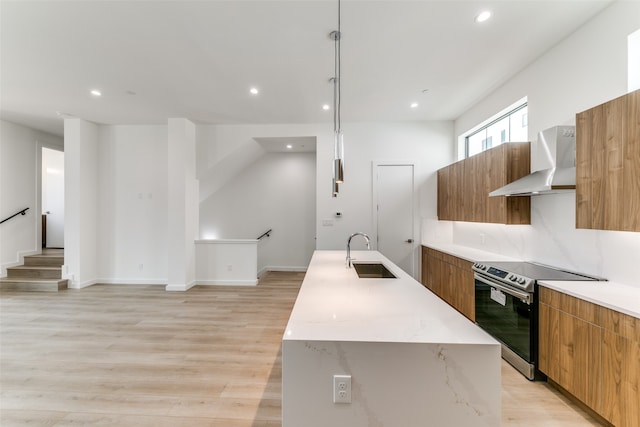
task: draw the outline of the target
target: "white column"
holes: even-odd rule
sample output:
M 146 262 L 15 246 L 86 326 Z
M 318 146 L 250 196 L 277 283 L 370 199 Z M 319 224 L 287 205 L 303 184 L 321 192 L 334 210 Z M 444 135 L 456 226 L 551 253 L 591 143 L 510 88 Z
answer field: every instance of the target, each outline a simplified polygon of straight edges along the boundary
M 179 118 L 169 118 L 168 123 L 168 280 L 167 291 L 185 291 L 195 285 L 195 241 L 198 237 L 199 211 L 198 182 L 196 178 L 196 160 L 195 125 L 187 119 Z
M 98 125 L 81 119 L 74 118 L 64 120 L 65 176 L 65 228 L 64 232 L 65 262 L 63 269 L 63 277 L 69 279 L 69 287 L 78 289 L 97 283 L 97 207 L 98 159 L 97 155 L 98 133 Z

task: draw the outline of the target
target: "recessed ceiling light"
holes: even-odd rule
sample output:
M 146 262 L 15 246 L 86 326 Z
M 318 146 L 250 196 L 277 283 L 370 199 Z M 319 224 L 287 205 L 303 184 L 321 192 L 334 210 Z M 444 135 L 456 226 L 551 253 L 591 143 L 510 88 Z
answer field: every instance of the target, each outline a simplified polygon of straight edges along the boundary
M 324 109 L 325 111 L 330 109 L 330 106 L 328 104 L 324 104 L 322 107 L 323 111 Z
M 410 104 L 410 107 L 413 108 L 417 108 L 419 104 L 416 102 L 414 102 Z
M 254 95 L 257 95 L 259 92 L 257 88 L 256 87 L 252 87 L 251 89 L 250 87 L 250 93 Z
M 56 115 L 61 118 L 71 118 L 76 117 L 71 114 L 66 112 L 60 111 L 56 111 Z
M 480 23 L 487 21 L 491 16 L 491 12 L 489 11 L 484 11 L 482 12 L 476 16 L 475 21 L 475 22 Z
M 286 146 L 287 149 L 291 149 L 294 147 L 290 144 L 289 144 L 287 145 Z
M 97 96 L 98 97 L 102 95 L 100 91 L 93 89 L 95 90 L 91 90 L 91 92 L 90 92 L 93 96 Z

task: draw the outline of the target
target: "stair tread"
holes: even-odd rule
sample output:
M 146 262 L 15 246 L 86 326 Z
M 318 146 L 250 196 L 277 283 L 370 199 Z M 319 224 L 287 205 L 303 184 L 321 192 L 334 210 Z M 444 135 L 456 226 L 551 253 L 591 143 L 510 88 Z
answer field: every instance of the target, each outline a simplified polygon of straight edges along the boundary
M 30 269 L 34 269 L 55 270 L 61 270 L 61 266 L 57 266 L 39 265 L 18 265 L 20 266 L 7 267 L 7 269 L 22 269 L 26 270 Z
M 0 277 L 0 282 L 4 283 L 13 282 L 30 282 L 39 283 L 60 282 L 66 281 L 69 279 L 42 279 L 38 277 Z
M 5 292 L 56 292 L 68 289 L 68 279 L 34 279 L 24 278 L 27 280 L 19 280 L 19 278 L 12 279 L 8 278 L 0 278 L 0 291 Z

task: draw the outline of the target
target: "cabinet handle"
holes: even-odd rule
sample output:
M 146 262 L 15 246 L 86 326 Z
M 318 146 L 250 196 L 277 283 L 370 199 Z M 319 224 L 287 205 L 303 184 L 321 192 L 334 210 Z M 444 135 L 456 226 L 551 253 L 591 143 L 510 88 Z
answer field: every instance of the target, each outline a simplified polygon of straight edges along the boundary
M 415 241 L 412 239 L 408 239 L 404 242 L 408 243 L 412 243 Z

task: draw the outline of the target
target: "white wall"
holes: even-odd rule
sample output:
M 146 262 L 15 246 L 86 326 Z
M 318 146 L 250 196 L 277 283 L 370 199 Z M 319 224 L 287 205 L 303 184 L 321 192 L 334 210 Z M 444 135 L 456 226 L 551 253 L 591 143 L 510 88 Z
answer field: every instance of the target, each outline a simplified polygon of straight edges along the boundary
M 276 270 L 305 270 L 315 247 L 315 213 L 316 153 L 281 153 L 269 152 L 247 167 L 225 186 L 202 202 L 200 208 L 200 233 L 202 238 L 235 239 L 255 239 L 270 228 L 274 233 L 258 242 L 258 272 L 267 269 Z
M 508 82 L 461 116 L 455 123 L 455 130 L 458 135 L 505 106 L 526 95 L 529 100 L 529 137 L 533 140 L 539 131 L 558 124 L 575 124 L 575 114 L 624 94 L 627 90 L 627 37 L 640 27 L 640 2 L 618 1 L 530 65 Z M 453 239 L 455 243 L 606 277 L 610 280 L 640 286 L 636 267 L 640 259 L 640 233 L 576 230 L 575 225 L 575 193 L 532 197 L 532 226 L 503 226 L 463 223 L 453 223 Z M 486 234 L 486 243 L 481 245 L 480 233 Z M 536 159 L 532 159 L 532 170 L 536 169 Z
M 198 198 L 198 183 L 196 179 L 196 129 L 194 124 L 187 119 L 179 118 L 169 118 L 168 123 L 168 168 L 167 172 L 168 184 L 168 225 L 167 229 L 168 265 L 168 279 L 167 290 L 186 290 L 195 285 L 196 273 L 196 265 L 195 240 L 198 236 L 199 213 Z
M 81 119 L 65 119 L 64 125 L 65 153 L 65 234 L 64 238 L 65 252 L 65 264 L 63 268 L 63 278 L 69 279 L 69 288 L 82 288 L 97 283 L 97 241 L 98 219 L 98 125 Z
M 331 124 L 288 125 L 218 126 L 199 129 L 198 150 L 198 176 L 205 176 L 208 169 L 216 167 L 217 162 L 230 156 L 234 145 L 251 145 L 253 137 L 286 137 L 315 136 L 317 141 L 315 195 L 315 219 L 305 219 L 315 222 L 316 249 L 344 249 L 349 235 L 354 232 L 361 231 L 369 233 L 375 243 L 376 232 L 373 228 L 372 197 L 372 161 L 410 160 L 416 163 L 416 209 L 415 240 L 419 241 L 420 217 L 436 219 L 436 170 L 452 161 L 454 154 L 452 146 L 453 122 L 407 122 L 403 123 L 344 123 L 346 179 L 337 198 L 331 198 L 331 184 L 333 149 L 333 130 Z M 223 207 L 227 203 L 237 206 L 249 206 L 248 202 L 237 200 L 244 190 L 239 189 L 262 184 L 248 182 L 256 177 L 249 170 L 254 167 L 266 168 L 268 163 L 276 160 L 265 160 L 264 165 L 257 162 L 234 179 L 243 184 L 232 182 L 228 190 L 223 188 L 220 196 L 202 203 L 200 238 L 254 238 L 273 225 L 264 224 L 264 229 L 246 233 L 240 226 L 252 213 L 241 210 L 235 213 L 237 223 L 231 235 L 214 227 L 208 218 L 210 212 L 229 217 L 234 210 Z M 261 244 L 259 253 L 276 256 L 282 247 L 267 247 L 275 244 L 278 230 L 274 226 L 274 235 Z M 258 263 L 262 266 L 277 262 L 286 262 L 266 259 L 261 256 Z M 309 248 L 304 251 L 305 267 L 313 249 Z M 419 247 L 415 248 L 417 264 L 419 266 Z M 333 221 L 332 226 L 324 226 L 325 220 Z M 336 211 L 343 213 L 340 219 L 335 218 Z M 361 242 L 354 242 L 354 249 L 360 248 Z M 313 209 L 311 202 L 306 207 Z M 310 210 L 305 215 L 311 218 Z M 234 223 L 228 218 L 227 223 Z
M 349 235 L 358 231 L 364 232 L 370 235 L 375 246 L 377 234 L 374 226 L 372 203 L 373 180 L 372 175 L 372 161 L 411 161 L 415 162 L 416 220 L 414 241 L 420 242 L 420 218 L 437 219 L 437 187 L 436 170 L 453 161 L 453 122 L 407 122 L 405 123 L 347 123 L 343 125 L 345 152 L 345 183 L 340 186 L 340 192 L 337 198 L 331 198 L 331 185 L 333 149 L 333 141 L 331 132 L 318 139 L 317 206 L 317 249 L 344 249 Z M 419 277 L 420 254 L 419 245 L 415 245 L 415 268 L 414 276 Z M 364 249 L 363 242 L 354 240 L 353 249 Z M 324 227 L 325 220 L 332 221 L 333 225 Z M 340 219 L 335 218 L 336 211 L 343 213 Z
M 201 180 L 200 238 L 254 239 L 270 228 L 274 230 L 270 237 L 261 240 L 258 246 L 258 270 L 261 274 L 266 268 L 281 270 L 305 270 L 315 248 L 316 216 L 316 170 L 314 153 L 268 153 L 253 139 L 257 137 L 294 137 L 328 135 L 333 131 L 329 124 L 283 125 L 236 125 L 202 126 L 198 128 L 198 175 Z M 216 174 L 219 181 L 224 181 L 225 185 L 214 190 L 206 181 Z
M 20 210 L 29 207 L 25 215 L 16 217 L 0 225 L 0 256 L 1 276 L 5 276 L 7 267 L 20 264 L 22 256 L 40 252 L 41 248 L 40 170 L 41 154 L 41 147 L 47 147 L 61 150 L 64 144 L 62 138 L 9 122 L 0 119 L 0 219 L 4 219 Z
M 167 172 L 167 126 L 100 126 L 99 131 L 98 156 L 99 183 L 98 188 L 98 280 L 103 283 L 150 284 L 167 284 L 168 267 L 167 236 L 168 221 L 167 210 L 168 205 L 167 194 L 168 183 Z

